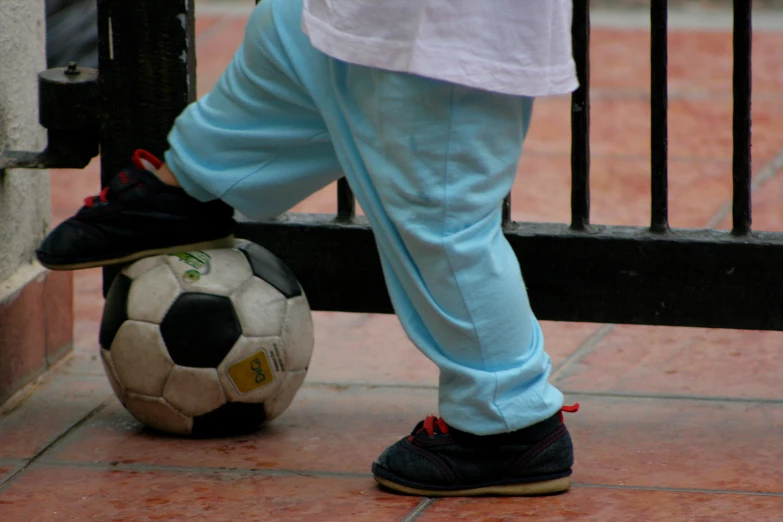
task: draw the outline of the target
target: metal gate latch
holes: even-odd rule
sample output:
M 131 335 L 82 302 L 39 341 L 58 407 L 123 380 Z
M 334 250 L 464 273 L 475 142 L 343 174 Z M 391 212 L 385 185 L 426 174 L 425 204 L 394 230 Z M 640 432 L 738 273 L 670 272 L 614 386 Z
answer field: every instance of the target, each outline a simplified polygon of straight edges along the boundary
M 47 129 L 48 141 L 46 149 L 41 152 L 3 150 L 0 154 L 0 170 L 22 168 L 35 169 L 58 168 L 84 168 L 99 151 L 99 127 L 100 101 L 98 87 L 98 69 L 81 68 L 72 62 L 67 67 L 51 68 L 38 74 L 39 102 L 39 123 Z

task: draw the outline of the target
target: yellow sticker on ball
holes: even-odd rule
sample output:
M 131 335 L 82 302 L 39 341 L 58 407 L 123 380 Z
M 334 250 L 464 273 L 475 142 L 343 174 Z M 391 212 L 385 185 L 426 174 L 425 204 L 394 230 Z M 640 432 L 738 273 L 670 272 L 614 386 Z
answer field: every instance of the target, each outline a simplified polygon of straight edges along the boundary
M 262 350 L 244 359 L 229 366 L 227 370 L 229 378 L 239 393 L 244 394 L 272 383 L 275 377 L 270 365 L 266 352 Z

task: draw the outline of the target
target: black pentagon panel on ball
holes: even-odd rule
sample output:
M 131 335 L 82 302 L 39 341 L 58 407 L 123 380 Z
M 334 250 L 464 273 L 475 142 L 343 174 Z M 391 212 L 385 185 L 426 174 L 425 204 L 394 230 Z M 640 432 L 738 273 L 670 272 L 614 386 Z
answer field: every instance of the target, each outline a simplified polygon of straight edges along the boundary
M 170 356 L 177 365 L 201 368 L 216 368 L 229 352 L 241 334 L 241 327 L 231 302 L 227 297 L 195 292 L 187 292 L 180 295 L 172 305 L 160 325 L 161 334 Z
M 286 298 L 290 298 L 298 296 L 302 294 L 302 290 L 296 277 L 287 265 L 281 260 L 269 251 L 259 245 L 250 242 L 246 242 L 235 247 L 239 250 L 246 256 L 255 276 L 263 280 L 281 292 Z
M 266 412 L 263 403 L 242 403 L 230 402 L 206 414 L 193 418 L 192 433 L 193 437 L 219 437 L 251 433 L 259 429 L 266 420 Z
M 116 276 L 112 284 L 106 297 L 103 314 L 100 327 L 99 338 L 100 347 L 109 350 L 114 339 L 120 327 L 128 318 L 127 309 L 128 297 L 132 281 L 129 277 L 121 273 Z

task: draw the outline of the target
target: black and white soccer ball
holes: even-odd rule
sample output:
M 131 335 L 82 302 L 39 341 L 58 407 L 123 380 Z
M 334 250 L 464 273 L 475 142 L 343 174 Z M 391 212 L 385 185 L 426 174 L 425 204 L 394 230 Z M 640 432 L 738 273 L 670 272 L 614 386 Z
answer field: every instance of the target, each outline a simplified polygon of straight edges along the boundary
M 239 239 L 234 247 L 144 258 L 125 267 L 113 282 L 107 295 L 100 331 L 101 357 L 113 390 L 126 409 L 140 422 L 152 428 L 174 434 L 200 436 L 220 436 L 252 431 L 281 414 L 292 402 L 306 375 L 314 344 L 312 316 L 306 296 L 294 275 L 282 261 L 257 244 Z

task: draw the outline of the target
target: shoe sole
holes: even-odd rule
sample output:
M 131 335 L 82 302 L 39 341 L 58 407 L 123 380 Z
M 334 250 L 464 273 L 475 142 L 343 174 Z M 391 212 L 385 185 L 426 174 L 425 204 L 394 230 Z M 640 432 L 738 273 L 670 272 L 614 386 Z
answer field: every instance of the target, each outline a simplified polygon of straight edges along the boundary
M 500 485 L 454 490 L 436 490 L 413 488 L 396 483 L 374 474 L 375 480 L 384 487 L 394 491 L 410 495 L 434 497 L 480 496 L 488 495 L 507 496 L 534 496 L 566 492 L 570 487 L 570 477 L 564 477 L 547 481 L 531 483 Z
M 235 244 L 235 239 L 233 235 L 222 238 L 208 241 L 173 246 L 163 248 L 146 250 L 130 254 L 117 258 L 62 265 L 64 264 L 53 264 L 40 261 L 43 266 L 51 270 L 62 271 L 85 269 L 128 263 L 146 257 L 170 254 L 198 250 L 205 250 L 227 248 L 233 248 Z

